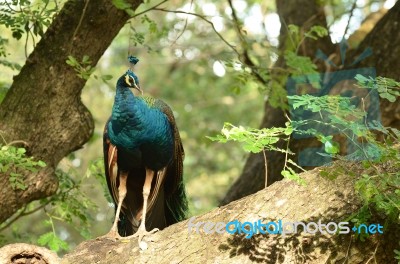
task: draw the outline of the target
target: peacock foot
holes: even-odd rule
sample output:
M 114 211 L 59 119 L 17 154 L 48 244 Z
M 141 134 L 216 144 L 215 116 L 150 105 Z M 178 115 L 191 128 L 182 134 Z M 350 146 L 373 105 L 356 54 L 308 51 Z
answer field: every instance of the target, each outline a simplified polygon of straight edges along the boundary
M 144 225 L 140 225 L 139 228 L 136 233 L 130 236 L 125 237 L 122 239 L 130 239 L 134 237 L 138 237 L 138 241 L 139 247 L 141 250 L 146 250 L 148 247 L 147 243 L 144 241 L 142 241 L 143 237 L 146 236 L 153 234 L 159 231 L 159 229 L 157 228 L 152 229 L 154 230 L 148 231 L 147 231 Z
M 123 237 L 119 235 L 118 231 L 116 230 L 111 229 L 108 233 L 104 235 L 97 238 L 95 239 L 97 240 L 106 239 L 114 241 L 121 240 Z

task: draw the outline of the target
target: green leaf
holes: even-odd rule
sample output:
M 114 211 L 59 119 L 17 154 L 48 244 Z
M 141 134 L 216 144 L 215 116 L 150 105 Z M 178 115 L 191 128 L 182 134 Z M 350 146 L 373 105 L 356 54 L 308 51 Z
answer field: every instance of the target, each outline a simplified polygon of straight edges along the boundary
M 52 250 L 57 252 L 61 249 L 68 250 L 69 246 L 68 245 L 65 241 L 62 240 L 52 232 L 49 232 L 39 237 L 38 242 L 39 245 L 43 246 L 47 246 Z
M 17 39 L 17 40 L 21 39 L 22 35 L 21 31 L 14 31 L 12 34 L 13 38 Z
M 46 167 L 46 163 L 43 161 L 39 160 L 37 163 L 38 166 L 44 168 L 42 167 Z
M 79 65 L 78 61 L 72 56 L 68 56 L 68 59 L 66 61 L 67 64 L 74 67 Z
M 383 99 L 384 98 L 393 103 L 394 102 L 396 101 L 396 97 L 387 92 L 383 92 L 385 93 L 381 93 L 380 95 Z
M 21 155 L 26 153 L 26 150 L 23 148 L 18 148 L 17 151 L 17 153 Z
M 120 9 L 124 10 L 126 9 L 130 9 L 131 7 L 131 5 L 124 0 L 112 0 L 113 5 L 117 8 Z
M 339 152 L 340 148 L 339 144 L 336 142 L 329 140 L 325 142 L 324 147 L 325 152 L 331 154 L 337 154 Z
M 40 236 L 38 240 L 37 241 L 39 245 L 44 246 L 45 246 L 51 241 L 53 236 L 53 232 L 49 232 L 47 233 L 46 233 Z
M 298 35 L 299 33 L 299 27 L 293 24 L 289 24 L 288 27 L 290 33 L 293 34 Z
M 82 59 L 82 64 L 86 64 L 91 63 L 89 59 L 89 56 L 88 55 L 84 55 Z
M 258 147 L 254 145 L 248 144 L 247 144 L 243 146 L 243 149 L 247 152 L 257 153 L 261 152 L 263 148 Z

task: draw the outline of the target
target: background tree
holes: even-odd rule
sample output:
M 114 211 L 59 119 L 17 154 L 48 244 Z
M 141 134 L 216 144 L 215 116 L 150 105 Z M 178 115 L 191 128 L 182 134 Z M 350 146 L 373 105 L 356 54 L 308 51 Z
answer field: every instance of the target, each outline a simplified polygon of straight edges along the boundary
M 381 9 L 372 17 L 364 21 L 364 27 L 362 27 L 355 33 L 353 38 L 350 38 L 353 49 L 346 53 L 346 62 L 342 67 L 349 69 L 349 65 L 368 48 L 373 50 L 372 56 L 352 66 L 354 68 L 371 67 L 375 67 L 378 75 L 396 78 L 396 73 L 393 72 L 393 66 L 398 62 L 393 62 L 390 66 L 386 63 L 392 60 L 392 51 L 397 49 L 397 41 L 396 36 L 388 37 L 395 32 L 393 26 L 397 17 L 397 9 L 400 5 L 396 4 L 391 10 L 375 27 L 368 35 L 364 28 L 372 28 L 371 24 L 375 23 L 382 17 L 385 12 Z M 242 173 L 236 182 L 232 186 L 224 198 L 221 203 L 225 204 L 261 189 L 265 185 L 261 182 L 265 175 L 263 154 L 252 154 L 248 159 Z M 277 1 L 278 12 L 282 24 L 292 24 L 301 26 L 305 30 L 312 25 L 325 25 L 327 20 L 323 7 L 318 3 L 313 1 L 291 6 L 278 4 L 282 2 Z M 301 48 L 299 52 L 309 57 L 316 62 L 317 49 L 321 50 L 340 66 L 340 50 L 333 47 L 331 41 L 325 37 L 317 41 L 311 41 L 312 45 L 308 45 L 305 41 L 302 47 L 307 46 L 307 49 Z M 265 105 L 265 112 L 262 120 L 261 127 L 283 126 L 285 120 L 283 111 L 272 107 L 268 100 Z M 283 165 L 283 155 L 276 152 L 268 154 L 268 167 L 271 168 L 268 172 L 268 185 L 282 178 L 280 174 Z M 397 112 L 397 102 L 389 103 L 383 100 L 380 104 L 380 111 L 382 115 L 383 125 L 390 126 L 398 128 L 398 118 L 390 114 L 391 111 Z M 350 36 L 349 29 L 353 16 L 357 9 L 357 1 L 347 7 L 350 13 L 348 17 L 348 22 L 344 32 L 343 37 Z M 292 142 L 292 150 L 296 153 L 303 149 L 316 144 L 309 141 L 302 142 Z M 383 52 L 381 42 L 375 41 L 383 35 L 381 34 L 387 34 L 385 40 L 390 39 L 390 48 Z M 280 49 L 283 54 L 287 40 L 287 36 L 284 32 L 288 30 L 281 27 L 281 44 Z M 326 65 L 320 63 L 318 65 L 318 72 L 327 72 Z M 277 67 L 282 67 L 283 59 L 282 55 L 277 63 Z M 308 6 L 303 10 L 298 6 Z M 298 11 L 301 15 L 295 15 Z M 340 6 L 339 9 L 345 7 L 346 6 Z M 389 46 L 389 41 L 385 47 Z M 336 94 L 341 91 L 336 90 Z M 334 5 L 334 9 L 338 7 Z

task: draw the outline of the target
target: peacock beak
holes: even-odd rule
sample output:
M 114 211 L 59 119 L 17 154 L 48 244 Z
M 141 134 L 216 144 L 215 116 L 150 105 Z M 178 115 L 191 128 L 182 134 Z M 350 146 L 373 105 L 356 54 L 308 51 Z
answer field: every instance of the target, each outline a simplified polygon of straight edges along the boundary
M 135 83 L 134 84 L 133 88 L 137 90 L 143 95 L 143 91 L 140 87 L 140 86 Z

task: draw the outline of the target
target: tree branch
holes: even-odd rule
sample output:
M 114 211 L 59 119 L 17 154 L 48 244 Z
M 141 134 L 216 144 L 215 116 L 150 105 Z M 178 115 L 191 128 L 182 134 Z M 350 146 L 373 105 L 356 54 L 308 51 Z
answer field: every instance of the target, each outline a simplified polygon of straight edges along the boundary
M 213 30 L 222 41 L 238 55 L 240 55 L 236 49 L 235 46 L 229 43 L 216 29 L 212 21 L 208 20 L 205 16 L 195 13 L 178 10 L 170 10 L 162 8 L 154 8 L 154 10 L 158 11 L 174 13 L 191 15 L 199 18 L 211 25 Z
M 352 238 L 352 234 L 322 233 L 308 234 L 300 231 L 294 234 L 278 235 L 257 234 L 248 239 L 241 235 L 231 235 L 226 232 L 207 234 L 204 230 L 206 223 L 228 222 L 237 220 L 243 223 L 247 221 L 252 223 L 260 220 L 264 223 L 271 221 L 276 222 L 280 220 L 284 223 L 298 221 L 306 223 L 321 221 L 322 224 L 330 222 L 340 223 L 361 207 L 360 200 L 354 192 L 354 177 L 346 175 L 340 175 L 333 181 L 319 176 L 319 169 L 300 174 L 307 183 L 304 187 L 292 181 L 284 180 L 276 183 L 259 192 L 200 216 L 179 223 L 169 227 L 145 239 L 150 247 L 145 251 L 140 251 L 136 239 L 125 241 L 114 242 L 107 239 L 92 240 L 84 242 L 62 259 L 62 264 L 99 263 L 130 263 L 251 263 L 257 262 L 270 263 L 322 263 L 326 262 L 330 263 L 343 262 L 347 257 L 348 263 L 365 263 L 371 256 L 375 257 L 378 263 L 392 263 L 394 259 L 393 249 L 397 247 L 400 236 L 399 227 L 386 225 L 384 233 L 368 237 L 365 242 Z M 343 171 L 351 170 L 361 176 L 363 168 L 361 164 L 353 164 L 347 163 L 340 166 L 348 166 Z M 340 171 L 332 166 L 331 171 Z

